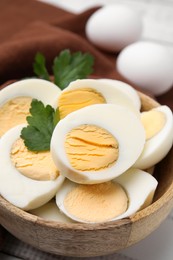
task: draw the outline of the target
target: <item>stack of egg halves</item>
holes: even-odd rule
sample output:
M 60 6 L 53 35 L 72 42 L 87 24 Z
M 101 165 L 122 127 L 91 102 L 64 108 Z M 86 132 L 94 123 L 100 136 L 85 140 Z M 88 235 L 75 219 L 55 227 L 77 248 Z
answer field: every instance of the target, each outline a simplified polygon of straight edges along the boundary
M 0 187 L 1 195 L 15 205 L 32 213 L 50 219 L 62 221 L 71 221 L 89 223 L 96 223 L 117 220 L 131 215 L 151 203 L 157 186 L 157 180 L 148 172 L 153 172 L 155 164 L 164 158 L 172 146 L 173 138 L 173 119 L 171 110 L 166 106 L 159 106 L 149 111 L 140 113 L 141 103 L 138 93 L 129 85 L 119 81 L 105 79 L 91 80 L 87 79 L 72 81 L 65 90 L 56 92 L 50 104 L 55 107 L 58 101 L 60 120 L 54 130 L 51 141 L 51 149 L 49 153 L 52 158 L 58 172 L 55 179 L 49 180 L 32 180 L 16 171 L 17 180 L 11 172 L 14 165 L 8 163 L 9 167 L 5 174 L 0 174 L 1 182 L 5 183 L 4 188 Z M 0 149 L 5 150 L 9 160 L 11 147 L 15 140 L 20 137 L 21 124 L 2 135 L 0 142 Z M 29 192 L 29 187 L 25 179 L 29 179 L 31 186 L 35 187 L 35 191 Z M 52 201 L 46 204 L 56 193 L 56 203 Z M 47 193 L 42 191 L 41 185 L 45 187 L 49 186 Z M 16 184 L 17 188 L 12 187 L 12 178 Z M 17 186 L 19 178 L 21 183 L 19 190 Z M 7 164 L 7 160 L 3 165 L 3 169 Z M 4 160 L 0 159 L 1 166 Z M 21 197 L 25 189 L 25 194 Z

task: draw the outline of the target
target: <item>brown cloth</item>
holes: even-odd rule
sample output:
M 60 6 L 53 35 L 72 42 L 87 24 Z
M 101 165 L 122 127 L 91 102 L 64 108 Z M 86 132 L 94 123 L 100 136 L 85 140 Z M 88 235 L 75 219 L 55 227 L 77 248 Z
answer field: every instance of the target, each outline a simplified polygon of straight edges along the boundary
M 51 65 L 54 57 L 57 56 L 60 51 L 67 48 L 73 52 L 76 51 L 89 52 L 95 57 L 94 76 L 99 77 L 105 77 L 127 81 L 118 74 L 115 67 L 116 54 L 112 55 L 101 51 L 92 45 L 85 37 L 85 25 L 88 18 L 97 8 L 94 8 L 78 15 L 72 14 L 58 8 L 33 0 L 0 0 L 0 8 L 1 12 L 0 19 L 0 84 L 1 84 L 10 79 L 19 79 L 27 77 L 34 76 L 33 70 L 32 66 L 36 52 L 41 51 L 46 57 L 48 68 L 51 74 Z M 173 110 L 173 89 L 162 96 L 158 97 L 158 102 L 169 105 Z

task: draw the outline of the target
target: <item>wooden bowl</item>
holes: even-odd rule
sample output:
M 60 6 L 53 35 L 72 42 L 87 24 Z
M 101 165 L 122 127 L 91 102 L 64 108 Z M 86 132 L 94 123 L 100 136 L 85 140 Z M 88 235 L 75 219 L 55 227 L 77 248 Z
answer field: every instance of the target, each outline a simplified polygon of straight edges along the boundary
M 0 196 L 0 222 L 2 226 L 19 239 L 39 249 L 50 253 L 69 256 L 79 256 L 86 257 L 110 254 L 134 244 L 144 238 L 159 226 L 169 213 L 173 206 L 173 150 L 172 148 L 168 155 L 156 166 L 155 175 L 159 182 L 154 201 L 151 205 L 128 218 L 117 221 L 99 224 L 84 224 L 60 223 L 46 220 L 30 214 L 12 205 Z M 146 95 L 139 93 L 142 101 L 142 110 L 148 110 L 159 105 L 158 103 Z

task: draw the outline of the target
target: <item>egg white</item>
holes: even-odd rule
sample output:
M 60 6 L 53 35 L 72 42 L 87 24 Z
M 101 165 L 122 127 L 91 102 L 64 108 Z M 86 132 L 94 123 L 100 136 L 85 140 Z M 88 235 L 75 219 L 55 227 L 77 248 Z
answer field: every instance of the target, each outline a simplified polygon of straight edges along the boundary
M 120 184 L 124 189 L 127 195 L 129 201 L 127 210 L 122 214 L 108 221 L 113 221 L 124 218 L 129 217 L 133 214 L 137 212 L 139 210 L 143 209 L 144 205 L 146 207 L 152 203 L 153 197 L 158 184 L 157 180 L 151 175 L 146 172 L 143 171 L 138 169 L 131 168 L 120 176 L 114 179 L 113 182 L 116 182 Z M 56 203 L 59 209 L 67 216 L 75 221 L 79 222 L 88 223 L 94 223 L 88 221 L 82 220 L 68 212 L 64 205 L 64 201 L 68 193 L 80 184 L 77 184 L 66 179 L 65 181 L 56 195 Z
M 17 97 L 30 97 L 42 101 L 45 105 L 49 104 L 53 106 L 53 107 L 57 107 L 57 99 L 61 92 L 60 88 L 51 82 L 41 79 L 24 79 L 11 84 L 7 86 L 0 91 L 0 106 L 1 106 L 10 100 Z
M 160 131 L 159 133 L 158 133 L 150 139 L 146 141 L 143 151 L 137 161 L 135 162 L 134 167 L 142 169 L 146 169 L 152 167 L 164 158 L 171 148 L 173 143 L 173 117 L 172 112 L 169 107 L 165 106 L 160 106 L 156 108 L 154 108 L 154 110 L 162 112 L 165 116 L 166 118 L 166 122 L 164 126 Z
M 57 206 L 55 201 L 53 200 L 50 201 L 42 206 L 38 208 L 34 209 L 28 212 L 30 212 L 30 213 L 46 220 L 53 221 L 55 221 L 63 223 L 73 223 L 73 220 L 69 218 L 64 214 L 61 212 Z
M 129 205 L 127 211 L 121 215 L 120 215 L 113 219 L 111 220 L 116 220 L 128 217 L 140 210 L 150 205 L 152 202 L 156 188 L 157 188 L 158 182 L 151 174 L 142 170 L 133 168 L 130 168 L 130 169 L 120 176 L 114 179 L 114 181 L 119 183 L 123 187 L 126 192 L 129 199 Z
M 20 137 L 21 129 L 27 125 L 23 124 L 12 128 L 4 134 L 0 140 L 0 154 L 1 152 L 0 161 L 1 170 L 0 173 L 0 194 L 7 200 L 14 205 L 22 209 L 27 210 L 33 209 L 41 206 L 46 203 L 55 196 L 58 189 L 64 181 L 64 177 L 60 175 L 53 181 L 39 181 L 28 178 L 23 175 L 16 169 L 11 160 L 10 155 L 11 150 L 13 143 Z
M 132 94 L 127 94 L 118 87 L 118 83 L 119 85 L 124 84 L 121 82 L 119 83 L 119 82 L 112 84 L 106 80 L 88 79 L 83 79 L 81 80 L 76 80 L 70 83 L 67 88 L 62 91 L 61 94 L 62 94 L 69 91 L 74 90 L 86 88 L 90 88 L 95 90 L 101 94 L 105 99 L 107 104 L 112 104 L 121 105 L 126 107 L 131 111 L 135 113 L 138 117 L 140 116 L 139 109 L 139 105 L 140 104 L 136 105 L 137 101 L 137 96 L 135 99 L 135 104 L 134 102 L 134 98 L 131 98 Z M 133 96 L 135 95 L 133 92 Z
M 137 109 L 138 110 L 140 110 L 141 106 L 141 101 L 139 96 L 137 92 L 133 87 L 128 84 L 118 80 L 109 79 L 105 78 L 101 79 L 97 79 L 101 82 L 105 82 L 103 83 L 109 84 L 111 85 L 119 91 L 122 92 L 122 93 L 130 98 L 134 105 Z
M 144 129 L 141 122 L 135 114 L 131 112 L 128 108 L 116 105 L 110 104 L 96 104 L 98 105 L 93 105 L 83 108 L 68 115 L 58 123 L 54 130 L 51 141 L 51 153 L 55 164 L 62 174 L 68 178 L 72 181 L 79 183 L 87 184 L 104 182 L 112 179 L 121 174 L 133 165 L 141 153 L 143 149 L 145 141 L 145 134 Z M 94 125 L 102 128 L 106 130 L 115 137 L 119 144 L 119 155 L 118 159 L 115 164 L 108 168 L 98 171 L 80 171 L 73 168 L 70 163 L 67 156 L 65 149 L 65 142 L 67 133 L 74 128 L 84 124 Z

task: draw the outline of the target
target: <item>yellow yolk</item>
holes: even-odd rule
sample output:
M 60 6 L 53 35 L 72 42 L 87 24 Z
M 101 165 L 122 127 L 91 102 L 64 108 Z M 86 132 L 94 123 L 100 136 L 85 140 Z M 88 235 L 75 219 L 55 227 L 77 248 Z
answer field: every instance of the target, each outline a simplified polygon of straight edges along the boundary
M 80 89 L 63 92 L 60 96 L 59 101 L 59 108 L 60 116 L 61 120 L 63 118 L 70 113 L 77 110 L 90 105 L 97 104 L 101 104 L 106 103 L 106 101 L 102 95 L 100 93 L 93 89 L 89 88 L 82 88 L 84 89 Z
M 7 102 L 1 107 L 0 108 L 0 136 L 1 136 L 11 128 L 22 123 L 24 123 L 26 122 L 26 118 L 29 114 L 29 110 L 32 99 L 33 98 L 27 97 L 17 97 Z
M 59 173 L 53 162 L 51 155 L 49 151 L 39 152 L 33 152 L 28 150 L 24 144 L 23 139 L 19 139 L 13 144 L 11 152 L 11 158 L 12 162 L 19 172 L 25 176 L 32 179 L 37 180 L 54 180 L 58 177 Z
M 65 150 L 71 165 L 74 168 L 81 171 L 94 171 L 92 170 L 98 171 L 107 168 L 116 162 L 118 158 L 119 152 L 118 142 L 109 132 L 102 128 L 92 125 L 82 125 L 73 129 L 67 134 L 65 142 Z
M 106 183 L 90 185 L 80 185 L 75 188 L 67 194 L 64 201 L 64 205 L 67 211 L 72 215 L 82 220 L 93 222 L 101 222 L 110 220 L 122 214 L 127 210 L 128 204 L 128 198 L 125 192 L 121 186 L 117 183 L 111 182 L 106 182 Z
M 141 115 L 142 124 L 143 124 L 146 134 L 146 140 L 148 140 L 154 136 L 159 133 L 164 126 L 166 122 L 166 120 L 165 116 L 161 111 L 151 110 L 152 111 L 143 112 Z

